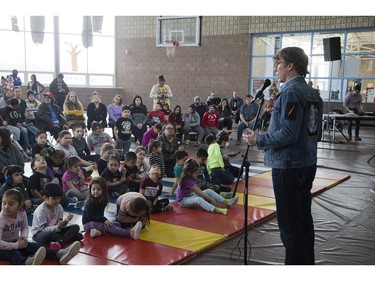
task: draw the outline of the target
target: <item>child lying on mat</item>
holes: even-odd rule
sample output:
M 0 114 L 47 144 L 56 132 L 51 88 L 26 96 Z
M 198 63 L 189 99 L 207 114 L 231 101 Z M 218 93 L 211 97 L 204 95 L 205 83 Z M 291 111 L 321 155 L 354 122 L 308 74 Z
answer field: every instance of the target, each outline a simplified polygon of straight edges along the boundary
M 236 204 L 238 200 L 237 196 L 231 199 L 226 199 L 210 189 L 202 190 L 198 187 L 196 183 L 196 179 L 199 173 L 199 165 L 194 159 L 190 159 L 185 162 L 180 183 L 177 189 L 176 198 L 180 206 L 189 208 L 198 205 L 207 211 L 212 212 L 219 213 L 225 215 L 227 214 L 227 207 L 231 208 Z
M 130 237 L 136 240 L 139 238 L 139 235 L 142 228 L 142 224 L 139 220 L 132 229 L 118 227 L 111 221 L 107 219 L 104 215 L 105 208 L 107 207 L 109 200 L 108 193 L 108 189 L 105 182 L 105 179 L 99 176 L 92 179 L 92 180 L 89 184 L 89 193 L 85 201 L 84 210 L 82 218 L 82 223 L 84 227 L 85 232 L 90 234 L 91 237 L 95 237 L 107 234 L 124 237 Z

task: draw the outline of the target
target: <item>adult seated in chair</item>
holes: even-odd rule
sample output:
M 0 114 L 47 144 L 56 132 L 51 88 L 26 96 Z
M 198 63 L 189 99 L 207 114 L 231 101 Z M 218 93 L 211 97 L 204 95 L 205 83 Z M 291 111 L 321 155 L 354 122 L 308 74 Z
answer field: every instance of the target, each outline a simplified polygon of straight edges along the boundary
M 43 95 L 43 102 L 38 108 L 35 120 L 35 126 L 40 130 L 49 131 L 57 141 L 59 133 L 63 129 L 67 128 L 66 124 L 65 117 L 61 109 L 58 105 L 54 104 L 54 97 L 52 93 L 48 92 Z
M 240 112 L 240 120 L 241 120 L 237 128 L 237 138 L 236 145 L 240 145 L 241 143 L 242 133 L 245 128 L 255 129 L 259 127 L 259 121 L 256 121 L 256 118 L 259 106 L 257 103 L 252 103 L 253 99 L 253 95 L 247 95 L 245 99 L 245 104 L 241 107 Z M 256 122 L 255 126 L 254 127 L 254 122 Z
M 265 104 L 264 109 L 262 116 L 262 129 L 265 129 L 268 125 L 269 120 L 270 120 L 274 104 L 275 98 L 276 98 L 276 94 L 275 93 L 271 93 L 270 97 Z
M 65 116 L 66 121 L 66 125 L 70 128 L 71 128 L 75 125 L 81 125 L 83 129 L 86 127 L 84 116 L 84 108 L 82 104 L 79 100 L 76 93 L 74 92 L 69 92 L 67 96 L 63 105 L 63 109 Z
M 244 104 L 244 102 L 242 98 L 240 98 L 238 92 L 234 91 L 232 94 L 232 98 L 229 99 L 229 106 L 232 111 L 232 116 L 235 117 L 235 123 L 238 124 L 240 120 L 240 110 L 241 108 Z

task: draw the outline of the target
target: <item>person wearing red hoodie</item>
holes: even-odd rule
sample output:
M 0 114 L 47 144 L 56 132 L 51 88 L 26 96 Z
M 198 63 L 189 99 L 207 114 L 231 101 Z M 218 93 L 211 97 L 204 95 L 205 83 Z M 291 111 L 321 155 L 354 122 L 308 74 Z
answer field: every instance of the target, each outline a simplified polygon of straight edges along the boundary
M 204 129 L 205 133 L 205 136 L 211 135 L 211 134 L 215 136 L 215 138 L 219 131 L 219 119 L 220 117 L 218 112 L 217 111 L 216 106 L 212 105 L 210 106 L 209 107 L 209 111 L 205 113 L 204 113 L 201 125 Z

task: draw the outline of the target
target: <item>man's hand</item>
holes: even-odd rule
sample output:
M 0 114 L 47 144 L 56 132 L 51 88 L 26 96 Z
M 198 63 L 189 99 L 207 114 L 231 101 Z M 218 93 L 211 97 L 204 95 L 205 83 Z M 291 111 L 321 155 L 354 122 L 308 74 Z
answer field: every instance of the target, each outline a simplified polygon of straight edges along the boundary
M 244 134 L 243 137 L 244 141 L 250 145 L 256 145 L 256 140 L 257 134 L 254 130 L 248 129 L 248 134 Z

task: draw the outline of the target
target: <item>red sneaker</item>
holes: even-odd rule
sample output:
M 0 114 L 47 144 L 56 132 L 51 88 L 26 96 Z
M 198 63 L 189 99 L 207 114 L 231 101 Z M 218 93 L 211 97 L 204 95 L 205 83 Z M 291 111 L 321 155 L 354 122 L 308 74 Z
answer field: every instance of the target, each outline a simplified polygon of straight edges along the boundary
M 62 248 L 61 244 L 60 244 L 56 242 L 50 242 L 48 247 L 49 249 L 59 251 L 61 248 L 62 250 Z

